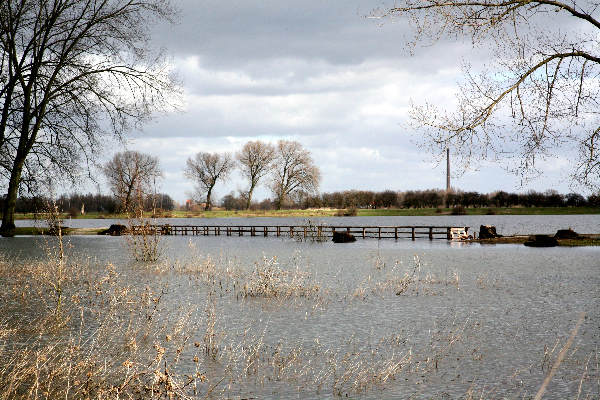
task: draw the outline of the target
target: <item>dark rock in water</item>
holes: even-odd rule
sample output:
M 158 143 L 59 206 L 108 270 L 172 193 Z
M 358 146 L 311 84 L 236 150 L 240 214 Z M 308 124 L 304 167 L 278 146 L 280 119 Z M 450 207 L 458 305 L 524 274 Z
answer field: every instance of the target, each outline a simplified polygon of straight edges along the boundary
M 529 238 L 529 240 L 524 243 L 525 246 L 532 247 L 554 247 L 558 245 L 558 241 L 555 237 L 548 235 L 534 235 Z
M 356 238 L 351 234 L 347 232 L 334 231 L 332 241 L 335 243 L 340 243 L 355 242 Z
M 495 226 L 487 225 L 480 225 L 479 239 L 492 239 L 494 238 L 501 237 L 501 235 L 498 235 L 496 231 L 496 227 Z
M 171 235 L 171 226 L 168 224 L 161 226 L 161 234 L 164 235 Z
M 127 227 L 124 225 L 116 224 L 112 224 L 108 229 L 101 231 L 97 234 L 102 235 L 120 236 L 127 233 L 128 231 Z
M 570 228 L 568 229 L 564 229 L 558 230 L 554 236 L 557 239 L 576 239 L 580 238 L 579 234 L 574 231 Z

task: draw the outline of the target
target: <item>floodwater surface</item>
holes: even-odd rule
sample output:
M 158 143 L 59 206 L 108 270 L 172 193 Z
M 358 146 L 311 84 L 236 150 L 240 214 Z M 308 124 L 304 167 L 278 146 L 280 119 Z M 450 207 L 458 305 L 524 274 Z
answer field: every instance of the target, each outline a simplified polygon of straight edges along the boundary
M 93 265 L 114 264 L 125 281 L 140 287 L 163 287 L 165 309 L 174 311 L 186 307 L 200 310 L 194 318 L 202 322 L 209 308 L 214 318 L 221 353 L 203 365 L 204 374 L 216 377 L 229 367 L 236 349 L 251 359 L 245 349 L 256 349 L 256 358 L 220 392 L 225 398 L 373 398 L 532 398 L 541 386 L 580 318 L 584 320 L 544 394 L 544 399 L 599 398 L 600 293 L 600 247 L 538 249 L 517 245 L 485 245 L 423 240 L 361 240 L 347 244 L 269 237 L 160 237 L 161 259 L 149 265 L 132 260 L 127 238 L 119 237 L 69 236 L 68 257 L 93 259 Z M 469 225 L 496 224 L 500 233 L 550 233 L 569 226 L 580 232 L 598 232 L 600 216 L 483 216 L 479 217 L 443 217 L 341 218 L 321 219 L 332 225 Z M 0 253 L 19 260 L 44 259 L 55 238 L 19 237 L 0 240 Z M 272 224 L 273 219 L 169 220 L 170 224 Z M 112 220 L 72 220 L 66 226 L 107 226 Z M 198 363 L 184 356 L 176 368 L 184 374 L 195 371 Z M 276 219 L 281 224 L 302 223 L 302 219 Z M 190 341 L 201 340 L 204 327 Z
M 245 225 L 305 225 L 309 220 L 315 223 L 321 223 L 333 226 L 466 226 L 478 231 L 480 225 L 491 225 L 496 226 L 497 232 L 504 235 L 525 234 L 549 234 L 554 233 L 559 229 L 571 228 L 579 233 L 600 233 L 600 213 L 590 215 L 504 215 L 458 216 L 423 216 L 357 217 L 295 218 L 269 218 L 265 217 L 247 218 L 184 218 L 152 219 L 152 223 L 178 225 L 220 225 L 224 226 Z M 114 223 L 127 225 L 127 220 L 103 219 L 68 219 L 64 221 L 65 226 L 76 228 L 92 228 L 107 227 Z M 33 226 L 40 223 L 33 220 L 16 220 L 16 226 Z

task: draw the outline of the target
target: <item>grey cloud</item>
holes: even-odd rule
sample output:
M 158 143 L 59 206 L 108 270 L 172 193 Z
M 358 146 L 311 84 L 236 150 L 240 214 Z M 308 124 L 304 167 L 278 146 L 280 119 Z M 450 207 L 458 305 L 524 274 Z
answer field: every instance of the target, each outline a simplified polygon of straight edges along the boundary
M 289 1 L 267 0 L 256 2 L 241 0 L 209 0 L 205 1 L 183 0 L 176 3 L 181 11 L 181 22 L 173 26 L 161 24 L 154 28 L 154 41 L 177 56 L 187 56 L 191 54 L 202 54 L 207 65 L 230 66 L 245 64 L 252 60 L 297 57 L 323 60 L 333 64 L 357 64 L 372 58 L 394 58 L 407 55 L 403 45 L 412 33 L 404 20 L 382 21 L 366 18 L 377 4 L 366 0 L 329 1 L 311 0 L 293 2 Z

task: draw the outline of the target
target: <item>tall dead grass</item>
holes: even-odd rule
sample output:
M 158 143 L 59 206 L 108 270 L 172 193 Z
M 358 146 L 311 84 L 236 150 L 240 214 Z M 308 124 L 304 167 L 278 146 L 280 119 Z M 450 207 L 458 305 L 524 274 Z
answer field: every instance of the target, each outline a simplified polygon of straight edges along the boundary
M 450 318 L 437 318 L 433 329 L 422 333 L 426 339 L 417 341 L 399 327 L 396 334 L 383 337 L 355 336 L 353 331 L 336 344 L 317 333 L 294 341 L 271 330 L 268 312 L 295 304 L 300 298 L 312 306 L 326 307 L 329 301 L 342 308 L 357 298 L 355 287 L 348 293 L 323 286 L 296 257 L 283 265 L 276 257 L 264 257 L 250 268 L 206 257 L 175 265 L 165 261 L 153 269 L 136 270 L 136 280 L 129 281 L 119 265 L 96 265 L 88 259 L 83 262 L 50 252 L 42 263 L 0 259 L 0 301 L 4 305 L 0 325 L 0 399 L 101 398 L 243 398 L 274 393 L 278 396 L 359 397 L 374 391 L 386 398 L 386 389 L 400 385 L 423 385 L 455 370 L 458 359 L 466 358 L 475 363 L 485 357 L 472 341 L 480 325 L 471 315 L 454 315 Z M 410 266 L 377 258 L 366 282 L 359 287 L 366 296 L 386 297 L 431 295 L 463 290 L 458 273 L 453 271 L 442 276 L 434 274 L 417 257 Z M 574 350 L 563 362 L 578 374 L 579 398 L 594 398 L 593 382 L 598 376 L 598 356 L 589 355 L 578 365 Z M 261 318 L 242 327 L 227 322 L 230 309 L 243 313 L 248 307 L 275 305 L 271 308 L 261 308 Z M 473 383 L 464 398 L 497 398 L 501 391 Z M 547 347 L 540 363 L 544 373 L 557 357 L 557 345 Z M 189 300 L 178 295 L 182 276 L 196 297 Z M 60 268 L 60 296 L 56 289 L 56 268 Z M 56 312 L 58 296 L 60 300 L 60 313 Z

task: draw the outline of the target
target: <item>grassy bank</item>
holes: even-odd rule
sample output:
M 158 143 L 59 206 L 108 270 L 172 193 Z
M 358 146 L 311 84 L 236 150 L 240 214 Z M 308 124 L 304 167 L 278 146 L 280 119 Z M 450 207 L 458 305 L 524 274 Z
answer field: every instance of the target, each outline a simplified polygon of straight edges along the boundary
M 155 217 L 168 218 L 225 218 L 242 217 L 246 218 L 259 217 L 328 217 L 337 216 L 346 210 L 330 209 L 301 209 L 279 210 L 224 210 L 202 211 L 173 211 L 161 213 Z M 465 215 L 567 215 L 590 214 L 600 214 L 600 207 L 515 207 L 513 208 L 465 208 Z M 452 208 L 424 208 L 420 209 L 356 209 L 357 216 L 429 216 L 452 215 Z M 87 213 L 76 217 L 78 219 L 123 219 L 128 218 L 126 214 Z M 42 219 L 39 214 L 27 213 L 29 214 L 16 214 L 16 219 Z M 65 219 L 74 218 L 64 213 L 61 218 Z M 152 213 L 146 213 L 145 217 L 152 217 Z
M 16 227 L 15 231 L 15 235 L 51 235 L 49 228 L 31 227 Z M 66 227 L 62 229 L 64 235 L 97 235 L 101 231 L 105 228 L 70 228 Z
M 600 246 L 600 235 L 594 234 L 590 234 L 584 235 L 577 239 L 558 239 L 558 246 L 569 247 L 596 246 Z M 512 236 L 507 236 L 491 239 L 477 239 L 473 241 L 483 244 L 522 244 L 526 242 L 531 238 L 527 235 L 516 235 Z

